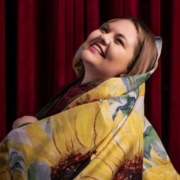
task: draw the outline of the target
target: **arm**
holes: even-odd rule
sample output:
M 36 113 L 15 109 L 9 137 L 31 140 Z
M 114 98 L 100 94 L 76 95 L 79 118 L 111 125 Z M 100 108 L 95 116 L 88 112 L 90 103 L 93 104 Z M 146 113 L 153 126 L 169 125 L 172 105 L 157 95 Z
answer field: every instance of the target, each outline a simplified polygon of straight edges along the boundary
M 19 118 L 14 121 L 13 126 L 12 128 L 15 129 L 28 124 L 33 123 L 38 121 L 38 119 L 36 117 L 32 116 L 24 116 L 20 118 Z

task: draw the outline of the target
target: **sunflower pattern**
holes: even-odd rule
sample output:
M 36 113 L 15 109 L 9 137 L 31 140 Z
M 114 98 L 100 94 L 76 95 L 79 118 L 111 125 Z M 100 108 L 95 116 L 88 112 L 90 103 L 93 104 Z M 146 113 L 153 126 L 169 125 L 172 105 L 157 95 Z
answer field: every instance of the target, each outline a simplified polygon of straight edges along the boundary
M 78 97 L 67 106 L 64 111 L 29 125 L 11 131 L 0 144 L 0 180 L 73 180 L 141 180 L 139 179 L 148 180 L 180 180 L 180 177 L 174 168 L 157 134 L 144 115 L 144 104 L 145 82 L 155 70 L 158 64 L 156 61 L 154 68 L 147 73 L 129 77 L 111 78 L 103 82 L 96 87 Z M 74 61 L 74 69 L 79 76 L 82 68 L 82 63 L 79 57 L 79 53 L 82 47 L 80 47 L 75 56 Z M 159 54 L 161 50 L 158 48 Z
M 155 131 L 144 115 L 144 93 L 145 89 L 144 82 L 149 75 L 145 75 L 127 78 L 112 78 L 102 83 L 97 87 L 82 95 L 67 106 L 66 110 L 62 112 L 32 124 L 11 131 L 0 144 L 0 179 L 7 180 L 34 180 L 67 179 L 86 180 L 95 179 L 99 180 L 144 179 L 172 179 L 180 179 L 179 176 L 173 167 L 165 150 Z

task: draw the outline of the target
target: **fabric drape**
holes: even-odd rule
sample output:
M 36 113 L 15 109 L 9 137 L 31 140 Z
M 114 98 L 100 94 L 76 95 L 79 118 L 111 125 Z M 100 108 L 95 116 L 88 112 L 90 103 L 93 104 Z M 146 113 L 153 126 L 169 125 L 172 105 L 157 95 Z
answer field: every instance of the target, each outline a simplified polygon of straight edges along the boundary
M 61 179 L 65 180 L 78 179 L 102 179 L 106 180 L 137 179 L 152 180 L 166 179 L 171 180 L 180 179 L 179 175 L 174 168 L 156 132 L 144 115 L 144 98 L 145 88 L 144 83 L 151 75 L 157 67 L 158 63 L 157 61 L 152 70 L 146 73 L 125 77 L 114 77 L 95 85 L 91 82 L 83 84 L 75 85 L 70 88 L 78 97 L 71 96 L 70 89 L 61 98 L 57 97 L 54 101 L 58 100 L 58 104 L 61 103 L 58 111 L 56 106 L 51 108 L 46 112 L 57 111 L 50 115 L 44 114 L 41 120 L 23 127 L 15 129 L 8 134 L 0 144 L 0 150 L 1 154 L 0 159 L 1 164 L 0 169 L 0 179 L 7 180 L 11 177 L 14 179 L 19 178 L 24 179 L 39 179 L 54 180 Z M 79 54 L 82 50 L 81 46 L 74 57 L 74 67 L 77 74 L 80 76 L 82 67 L 82 61 Z M 161 38 L 156 38 L 156 44 L 158 51 L 158 59 L 161 51 L 162 43 Z M 69 104 L 64 104 L 59 101 L 66 101 Z M 74 89 L 79 88 L 79 93 Z M 85 93 L 81 93 L 84 89 Z
M 180 71 L 179 52 L 179 46 L 180 38 L 179 34 L 180 28 L 179 22 L 180 14 L 179 10 L 180 4 L 178 0 L 167 1 L 153 0 L 109 0 L 105 1 L 101 0 L 56 0 L 52 1 L 48 0 L 17 0 L 12 2 L 0 0 L 0 104 L 1 102 L 0 119 L 1 123 L 0 130 L 0 137 L 1 139 L 11 130 L 12 122 L 17 118 L 24 115 L 33 115 L 39 111 L 50 99 L 54 95 L 66 84 L 72 81 L 75 77 L 71 65 L 72 60 L 74 53 L 90 32 L 104 22 L 112 18 L 116 18 L 124 16 L 133 16 L 142 19 L 152 30 L 154 34 L 162 36 L 163 40 L 163 46 L 161 59 L 158 68 L 149 81 L 146 87 L 146 106 L 145 104 L 146 115 L 153 125 L 162 139 L 165 146 L 176 169 L 180 172 L 179 162 L 180 156 L 178 153 L 180 149 L 180 139 L 179 134 L 180 126 L 178 110 L 180 109 L 179 101 L 180 97 L 179 92 L 179 85 L 178 72 Z

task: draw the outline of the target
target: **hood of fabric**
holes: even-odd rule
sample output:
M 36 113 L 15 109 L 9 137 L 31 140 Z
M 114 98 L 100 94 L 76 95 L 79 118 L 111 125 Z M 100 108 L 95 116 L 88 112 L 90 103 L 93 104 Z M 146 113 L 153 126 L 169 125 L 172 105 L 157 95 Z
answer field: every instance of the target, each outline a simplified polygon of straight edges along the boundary
M 178 174 L 173 167 L 166 153 L 158 136 L 148 121 L 144 118 L 144 84 L 133 91 L 128 93 L 126 83 L 135 81 L 129 85 L 134 87 L 150 74 L 152 74 L 157 65 L 151 71 L 141 75 L 122 78 L 111 78 L 74 100 L 66 111 L 60 112 L 35 123 L 19 128 L 15 129 L 8 134 L 0 144 L 0 179 L 7 180 L 11 177 L 14 179 L 32 179 L 36 180 L 41 179 L 50 180 L 60 179 L 73 179 L 77 180 L 90 178 L 88 179 L 150 179 L 167 179 L 171 180 L 176 179 L 180 179 Z
M 160 56 L 162 47 L 162 41 L 161 37 L 157 36 L 155 37 L 155 41 L 158 53 L 157 59 L 155 64 L 151 71 L 150 71 L 146 73 L 133 76 L 134 77 L 138 78 L 139 79 L 141 80 L 139 81 L 145 81 L 156 69 L 158 65 L 158 60 Z M 77 76 L 79 77 L 82 75 L 83 67 L 84 69 L 83 64 L 83 63 L 80 57 L 81 52 L 83 47 L 83 43 L 79 48 L 75 54 L 75 55 L 73 59 L 73 68 Z M 128 77 L 120 77 L 122 78 L 126 81 L 130 76 L 126 76 Z

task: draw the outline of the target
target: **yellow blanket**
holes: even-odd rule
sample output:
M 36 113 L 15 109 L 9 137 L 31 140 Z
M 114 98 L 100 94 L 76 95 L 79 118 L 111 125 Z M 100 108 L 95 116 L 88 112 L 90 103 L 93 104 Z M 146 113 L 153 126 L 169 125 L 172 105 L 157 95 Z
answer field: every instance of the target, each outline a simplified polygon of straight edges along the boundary
M 11 131 L 0 144 L 0 180 L 45 180 L 56 179 L 97 180 L 137 180 L 141 179 L 148 180 L 176 180 L 180 179 L 178 174 L 172 165 L 166 152 L 158 136 L 153 128 L 144 115 L 144 105 L 145 81 L 153 72 L 157 66 L 157 62 L 154 69 L 148 73 L 130 77 L 116 78 L 112 78 L 105 81 L 93 89 L 82 95 L 69 104 L 64 111 L 32 124 Z M 70 179 L 62 175 L 62 171 L 70 172 L 73 168 L 82 162 L 86 162 L 88 158 L 88 162 L 80 169 L 75 168 Z

